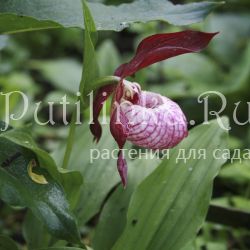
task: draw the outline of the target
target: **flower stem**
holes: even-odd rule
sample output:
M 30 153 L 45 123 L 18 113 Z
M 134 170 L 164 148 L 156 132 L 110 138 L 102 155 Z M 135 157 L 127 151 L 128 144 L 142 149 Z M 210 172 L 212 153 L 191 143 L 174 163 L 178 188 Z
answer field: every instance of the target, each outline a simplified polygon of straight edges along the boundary
M 70 124 L 69 133 L 68 135 L 66 147 L 64 156 L 62 168 L 66 169 L 68 167 L 69 159 L 70 161 L 70 156 L 72 151 L 75 134 L 76 124 L 76 110 L 74 110 L 72 116 Z
M 77 114 L 76 109 L 74 109 L 71 120 L 70 125 L 69 132 L 67 140 L 65 152 L 63 161 L 62 168 L 66 169 L 68 166 L 71 154 L 73 148 L 74 138 L 75 138 L 76 122 Z M 102 86 L 109 84 L 116 84 L 119 82 L 120 78 L 121 77 L 111 76 L 104 76 L 106 77 L 99 78 L 93 83 L 94 89 L 96 89 Z M 79 99 L 83 102 L 83 98 L 82 100 L 79 96 L 78 101 Z M 83 105 L 81 106 L 84 106 L 84 102 Z

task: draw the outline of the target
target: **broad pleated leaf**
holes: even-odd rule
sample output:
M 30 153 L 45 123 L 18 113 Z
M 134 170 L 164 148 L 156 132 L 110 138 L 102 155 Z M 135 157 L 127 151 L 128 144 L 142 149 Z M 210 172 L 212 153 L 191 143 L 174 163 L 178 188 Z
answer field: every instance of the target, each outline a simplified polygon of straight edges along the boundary
M 95 233 L 93 241 L 93 248 L 96 250 L 110 250 L 118 238 L 121 234 L 126 224 L 126 216 L 129 204 L 130 199 L 132 194 L 136 188 L 159 164 L 160 160 L 156 158 L 150 159 L 150 153 L 144 158 L 135 160 L 131 162 L 128 166 L 128 172 L 129 184 L 125 190 L 121 184 L 111 196 L 105 205 L 102 211 Z
M 97 30 L 112 30 L 119 31 L 127 27 L 132 23 L 143 22 L 143 23 L 156 20 L 162 20 L 177 25 L 186 25 L 202 21 L 212 9 L 221 4 L 221 2 L 204 2 L 179 5 L 175 5 L 166 0 L 146 0 L 148 1 L 140 0 L 127 4 L 123 4 L 119 6 L 107 6 L 101 3 L 88 3 L 96 24 Z M 2 24 L 0 28 L 0 33 L 11 33 L 44 29 L 67 27 L 75 27 L 84 28 L 81 0 L 76 0 L 72 1 L 68 0 L 21 0 L 0 0 L 0 23 Z
M 25 218 L 22 225 L 22 233 L 26 242 L 28 250 L 29 249 L 34 249 L 38 248 L 47 247 L 49 244 L 50 239 L 51 241 L 51 237 L 45 227 L 39 220 L 37 217 L 35 217 L 31 211 L 28 211 L 25 216 Z M 36 225 L 36 230 L 34 230 L 34 225 Z
M 14 137 L 14 132 L 9 136 L 4 137 L 4 133 L 10 135 L 11 130 L 0 134 L 0 198 L 7 203 L 15 206 L 28 207 L 53 236 L 73 242 L 78 243 L 80 242 L 76 221 L 69 208 L 69 205 L 63 188 L 51 175 L 46 168 L 42 168 L 34 151 L 30 149 L 31 144 L 27 147 L 22 146 L 20 142 L 20 137 L 16 134 L 17 138 Z M 30 171 L 30 166 L 31 162 L 36 162 L 36 166 Z M 40 161 L 45 163 L 47 161 Z M 26 144 L 24 140 L 23 144 Z
M 122 235 L 115 245 L 111 250 L 125 250 L 129 249 L 146 250 L 163 250 L 161 249 L 175 250 L 180 249 L 194 239 L 198 231 L 205 219 L 211 197 L 213 181 L 225 159 L 222 159 L 222 149 L 226 148 L 226 131 L 220 128 L 216 120 L 208 125 L 202 125 L 192 130 L 188 138 L 181 143 L 178 147 L 171 151 L 169 159 L 165 159 L 154 172 L 139 185 L 132 197 L 128 211 L 127 218 L 127 223 Z M 185 164 L 183 159 L 176 162 L 178 156 L 181 149 L 185 149 L 186 156 L 191 148 L 197 152 L 202 149 L 206 149 L 206 158 L 191 156 Z M 217 150 L 215 158 L 213 154 L 214 150 Z M 227 119 L 223 119 L 223 123 L 227 123 Z
M 74 144 L 71 157 L 69 163 L 69 169 L 80 171 L 84 179 L 84 185 L 80 187 L 82 193 L 79 200 L 79 203 L 76 210 L 79 224 L 83 224 L 96 214 L 100 209 L 103 202 L 110 191 L 120 180 L 116 168 L 116 160 L 110 155 L 116 147 L 116 143 L 111 136 L 108 125 L 103 125 L 103 135 L 98 144 L 93 142 L 93 137 L 89 131 L 87 124 L 76 129 L 76 134 L 74 140 Z M 62 155 L 65 149 L 65 145 L 62 145 L 53 155 L 58 164 L 61 165 L 62 159 L 61 155 Z M 108 119 L 105 124 L 108 124 Z
M 11 129 L 7 131 L 2 133 L 0 131 L 0 139 L 3 138 L 8 140 L 22 147 L 26 148 L 30 150 L 37 155 L 40 165 L 47 169 L 52 176 L 59 181 L 60 181 L 60 174 L 57 169 L 57 167 L 53 159 L 48 153 L 37 146 L 30 133 L 28 128 L 18 128 L 16 129 Z M 0 125 L 4 126 L 2 122 Z

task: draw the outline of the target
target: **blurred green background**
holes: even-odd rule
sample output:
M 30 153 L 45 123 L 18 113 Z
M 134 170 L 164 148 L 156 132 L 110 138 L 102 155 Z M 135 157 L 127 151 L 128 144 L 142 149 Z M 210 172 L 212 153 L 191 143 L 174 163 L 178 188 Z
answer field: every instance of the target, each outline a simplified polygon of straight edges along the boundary
M 238 126 L 232 121 L 235 103 L 241 101 L 237 114 L 238 120 L 244 122 L 250 119 L 250 112 L 247 103 L 250 99 L 250 0 L 228 0 L 225 5 L 217 9 L 202 23 L 191 26 L 189 28 L 210 32 L 220 32 L 203 53 L 185 55 L 159 63 L 137 73 L 133 80 L 139 82 L 144 89 L 158 92 L 175 100 L 181 105 L 189 121 L 194 120 L 197 124 L 203 122 L 203 104 L 197 102 L 197 96 L 206 91 L 219 91 L 226 96 L 228 102 L 227 109 L 222 113 L 230 117 L 232 129 L 230 133 L 230 149 L 244 149 L 250 147 L 250 127 L 248 122 L 245 126 Z M 54 111 L 56 126 L 51 127 L 42 127 L 32 123 L 33 119 L 32 112 L 35 102 L 42 101 L 44 102 L 39 113 L 41 119 L 47 120 L 48 110 L 46 102 L 59 100 L 67 93 L 69 101 L 73 100 L 80 81 L 83 39 L 81 29 L 57 29 L 52 30 L 21 33 L 8 36 L 4 35 L 0 36 L 0 90 L 4 92 L 19 90 L 27 94 L 30 101 L 30 110 L 23 120 L 10 123 L 14 125 L 32 124 L 32 132 L 37 141 L 49 152 L 53 152 L 67 135 L 67 129 L 62 124 L 62 108 L 59 104 Z M 99 32 L 99 38 L 97 46 L 97 54 L 101 76 L 112 75 L 117 66 L 131 58 L 139 42 L 145 37 L 155 33 L 172 32 L 181 30 L 187 27 L 176 27 L 160 22 L 152 22 L 147 24 L 135 24 L 121 32 Z M 250 161 L 245 160 L 243 164 L 236 162 L 226 164 L 215 181 L 214 196 L 213 203 L 236 208 L 250 212 Z M 198 249 L 218 250 L 231 249 L 250 249 L 250 227 L 238 229 L 210 223 L 206 223 L 200 232 L 196 243 Z M 0 234 L 5 234 L 10 236 L 25 247 L 25 241 L 22 235 L 22 225 L 25 213 L 23 210 L 17 211 L 0 202 Z M 219 110 L 221 106 L 221 99 L 212 95 L 209 99 L 209 109 L 214 110 Z M 11 98 L 11 108 L 13 112 L 19 112 L 21 101 L 17 94 Z M 4 98 L 0 98 L 0 120 L 4 120 L 5 110 Z M 95 220 L 90 220 L 82 230 L 89 231 L 95 224 Z M 99 2 L 104 2 L 108 4 L 118 4 L 126 1 L 108 0 Z M 173 3 L 183 3 L 192 1 L 177 1 Z M 73 107 L 68 109 L 68 119 Z M 86 112 L 84 119 L 88 119 L 88 113 Z

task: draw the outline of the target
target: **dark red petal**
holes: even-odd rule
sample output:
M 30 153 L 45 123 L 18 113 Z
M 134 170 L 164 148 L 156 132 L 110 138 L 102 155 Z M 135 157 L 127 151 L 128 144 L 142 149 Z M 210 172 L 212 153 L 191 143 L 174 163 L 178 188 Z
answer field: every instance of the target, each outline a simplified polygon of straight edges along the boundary
M 102 133 L 102 129 L 100 124 L 98 120 L 98 118 L 104 103 L 107 99 L 113 92 L 115 88 L 115 85 L 113 84 L 108 84 L 110 85 L 106 85 L 98 89 L 98 90 L 93 103 L 93 124 L 90 124 L 90 129 L 92 133 L 94 136 L 94 141 L 95 139 L 97 143 L 98 142 L 100 138 Z
M 157 62 L 186 53 L 198 52 L 205 48 L 213 37 L 219 33 L 207 33 L 196 31 L 187 30 L 185 31 L 172 33 L 160 34 L 153 35 L 143 40 L 139 45 L 137 49 L 136 54 L 132 60 L 128 63 L 123 64 L 115 70 L 115 75 L 124 78 L 132 75 L 139 70 Z
M 110 130 L 112 135 L 116 141 L 120 149 L 123 148 L 124 145 L 126 141 L 128 133 L 129 133 L 128 122 L 128 120 L 121 110 L 120 111 L 118 106 L 117 108 L 114 109 L 111 115 L 110 126 Z
M 117 166 L 119 174 L 121 178 L 124 189 L 125 188 L 127 184 L 127 164 L 125 158 L 124 160 L 123 152 L 120 150 L 118 154 Z
M 119 103 L 123 95 L 124 89 L 123 83 L 123 79 L 121 79 L 116 87 L 115 91 L 114 100 L 115 101 L 117 102 L 115 103 Z
M 127 66 L 128 64 L 129 63 L 125 63 L 121 65 L 115 70 L 114 75 L 117 76 L 125 78 L 125 76 L 123 76 L 123 72 Z
M 111 115 L 110 126 L 110 130 L 112 135 L 116 141 L 119 147 L 118 158 L 117 163 L 118 171 L 120 175 L 123 185 L 125 188 L 127 181 L 127 166 L 126 161 L 124 158 L 122 150 L 125 144 L 129 131 L 128 125 L 128 121 L 126 117 L 120 109 L 119 106 L 118 106 L 113 109 L 113 111 Z

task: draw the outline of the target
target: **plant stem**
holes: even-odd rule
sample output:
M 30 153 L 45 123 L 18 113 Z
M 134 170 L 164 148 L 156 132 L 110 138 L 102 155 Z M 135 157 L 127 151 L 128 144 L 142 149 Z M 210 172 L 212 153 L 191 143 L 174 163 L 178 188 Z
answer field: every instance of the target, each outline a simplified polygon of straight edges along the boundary
M 115 76 L 106 76 L 104 77 L 98 78 L 93 84 L 93 85 L 95 88 L 95 89 L 108 84 L 117 84 L 120 80 L 122 78 Z
M 75 136 L 76 124 L 76 118 L 77 116 L 76 109 L 74 109 L 71 120 L 70 125 L 68 137 L 66 147 L 63 161 L 62 168 L 66 169 L 68 166 L 71 154 L 73 147 L 74 140 Z M 107 77 L 98 78 L 93 84 L 93 85 L 95 88 L 96 89 L 102 86 L 109 84 L 116 84 L 119 82 L 120 78 L 121 77 L 111 76 L 105 76 Z M 78 97 L 78 102 L 80 99 L 83 105 L 81 106 L 84 106 L 84 98 L 80 97 Z
M 69 159 L 70 161 L 70 156 L 72 151 L 75 134 L 76 124 L 76 110 L 74 110 L 72 116 L 70 124 L 69 133 L 68 135 L 66 147 L 64 156 L 62 168 L 66 169 L 68 167 Z

